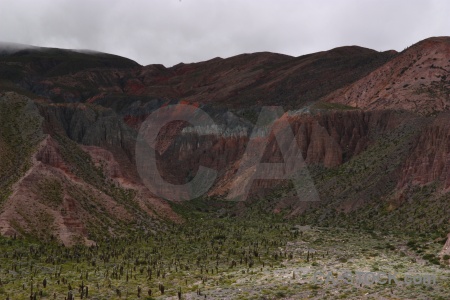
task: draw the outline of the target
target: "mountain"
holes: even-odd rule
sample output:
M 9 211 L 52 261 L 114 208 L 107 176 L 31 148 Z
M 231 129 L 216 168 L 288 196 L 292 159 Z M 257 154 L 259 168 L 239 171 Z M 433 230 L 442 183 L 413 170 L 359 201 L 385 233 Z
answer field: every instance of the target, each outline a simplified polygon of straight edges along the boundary
M 16 235 L 35 236 L 45 239 L 56 237 L 67 245 L 79 242 L 93 243 L 92 238 L 102 236 L 105 230 L 114 235 L 120 235 L 129 226 L 152 228 L 152 231 L 162 227 L 161 219 L 180 221 L 165 202 L 151 195 L 147 189 L 137 181 L 133 166 L 124 150 L 125 146 L 132 147 L 133 133 L 109 110 L 88 107 L 83 104 L 56 105 L 49 103 L 34 102 L 24 96 L 11 92 L 6 92 L 0 96 L 2 130 L 0 134 L 2 205 L 0 216 L 0 229 L 2 234 L 12 236 Z
M 450 109 L 450 79 L 448 75 L 450 68 L 450 37 L 437 37 L 424 40 L 404 50 L 387 63 L 373 71 L 367 76 L 327 97 L 325 101 L 353 106 L 367 110 L 384 109 L 399 109 L 418 112 L 424 114 L 432 114 L 436 112 L 444 111 Z
M 450 127 L 447 121 L 449 96 L 447 74 L 450 69 L 450 37 L 425 39 L 399 53 L 395 51 L 380 52 L 356 46 L 348 46 L 297 57 L 265 52 L 241 55 L 170 67 L 155 65 L 142 66 L 128 59 L 109 54 L 47 48 L 0 46 L 0 86 L 1 122 L 0 140 L 2 203 L 0 214 L 0 232 L 5 235 L 28 235 L 59 239 L 68 245 L 78 242 L 93 243 L 106 232 L 111 235 L 125 234 L 129 229 L 153 231 L 165 228 L 171 222 L 183 222 L 183 216 L 173 210 L 170 202 L 159 197 L 146 188 L 138 174 L 135 152 L 137 134 L 142 122 L 156 109 L 172 104 L 190 104 L 199 107 L 213 118 L 220 134 L 214 134 L 207 125 L 187 129 L 184 122 L 173 122 L 162 128 L 158 138 L 157 168 L 162 177 L 173 184 L 185 184 L 194 177 L 201 165 L 217 171 L 217 178 L 205 197 L 220 199 L 227 196 L 235 181 L 244 182 L 251 176 L 252 166 L 238 174 L 239 166 L 245 162 L 245 152 L 262 106 L 279 105 L 287 112 L 283 116 L 290 124 L 321 201 L 300 203 L 288 181 L 258 180 L 253 184 L 248 205 L 237 204 L 229 213 L 239 215 L 256 206 L 310 223 L 412 232 L 431 232 L 442 237 L 450 231 L 448 220 L 449 185 L 447 157 L 450 153 L 447 138 Z M 281 153 L 274 136 L 269 135 L 263 159 L 268 162 L 281 162 Z

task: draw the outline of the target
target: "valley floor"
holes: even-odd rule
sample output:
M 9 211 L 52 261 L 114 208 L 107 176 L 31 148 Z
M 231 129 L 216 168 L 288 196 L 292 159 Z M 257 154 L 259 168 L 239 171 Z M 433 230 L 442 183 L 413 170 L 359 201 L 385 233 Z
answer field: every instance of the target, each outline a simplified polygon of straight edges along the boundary
M 65 248 L 55 242 L 41 243 L 18 239 L 0 238 L 0 298 L 5 299 L 30 299 L 30 294 L 39 299 L 65 299 L 71 294 L 77 299 L 179 299 L 286 299 L 447 299 L 450 292 L 450 267 L 436 257 L 442 247 L 442 242 L 431 241 L 424 235 L 415 238 L 353 229 L 315 227 L 288 222 L 273 216 L 245 218 L 231 217 L 212 218 L 202 212 L 194 215 L 183 225 L 169 225 L 165 233 L 149 234 L 132 234 L 127 238 L 106 240 L 91 248 L 81 246 Z M 389 283 L 372 283 L 371 279 L 376 277 L 387 282 L 388 276 L 396 277 Z

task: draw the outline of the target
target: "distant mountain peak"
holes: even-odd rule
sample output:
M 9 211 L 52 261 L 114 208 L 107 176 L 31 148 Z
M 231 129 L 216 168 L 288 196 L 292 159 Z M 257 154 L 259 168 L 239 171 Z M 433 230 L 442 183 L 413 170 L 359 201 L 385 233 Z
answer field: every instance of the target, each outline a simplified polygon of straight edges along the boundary
M 6 42 L 0 41 L 0 54 L 10 54 L 14 53 L 18 51 L 29 49 L 33 49 L 35 50 L 40 48 L 35 46 L 23 44 L 10 42 Z

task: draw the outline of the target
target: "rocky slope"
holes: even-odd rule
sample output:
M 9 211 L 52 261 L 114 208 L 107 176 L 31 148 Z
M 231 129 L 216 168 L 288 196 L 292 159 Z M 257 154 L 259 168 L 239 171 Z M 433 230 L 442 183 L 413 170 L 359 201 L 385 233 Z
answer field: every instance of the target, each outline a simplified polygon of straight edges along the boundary
M 2 188 L 2 208 L 0 212 L 0 232 L 5 235 L 28 235 L 37 236 L 43 239 L 56 238 L 69 245 L 79 242 L 92 243 L 106 232 L 115 235 L 128 234 L 131 226 L 148 230 L 157 230 L 163 228 L 162 220 L 180 221 L 179 217 L 171 210 L 167 203 L 151 194 L 140 182 L 125 149 L 131 151 L 133 135 L 127 131 L 127 126 L 110 111 L 94 107 L 88 108 L 85 104 L 59 105 L 40 103 L 33 103 L 30 99 L 8 91 L 0 97 L 3 115 L 8 114 L 8 119 L 3 121 L 1 136 Z
M 325 101 L 344 104 L 364 109 L 402 109 L 427 114 L 431 114 L 438 111 L 444 111 L 450 109 L 450 38 L 445 37 L 431 38 L 420 42 L 399 53 L 395 58 L 372 72 L 367 76 L 327 97 Z

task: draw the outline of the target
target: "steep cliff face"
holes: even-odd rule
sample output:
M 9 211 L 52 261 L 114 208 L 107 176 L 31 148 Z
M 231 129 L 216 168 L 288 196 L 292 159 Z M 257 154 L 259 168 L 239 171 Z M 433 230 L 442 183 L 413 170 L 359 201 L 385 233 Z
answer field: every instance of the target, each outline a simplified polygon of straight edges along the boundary
M 328 113 L 322 113 L 316 116 L 301 116 L 293 118 L 294 124 L 294 130 L 299 140 L 300 147 L 304 150 L 303 155 L 306 161 L 311 164 L 323 163 L 324 167 L 335 167 L 361 152 L 365 147 L 368 141 L 369 117 L 360 111 L 353 111 L 343 112 L 335 111 Z
M 290 116 L 286 113 L 292 131 L 296 138 L 296 143 L 303 153 L 297 158 L 303 160 L 310 166 L 320 166 L 330 169 L 337 167 L 357 156 L 377 141 L 378 137 L 411 119 L 412 116 L 399 115 L 394 112 L 365 112 L 357 110 L 351 111 L 335 111 L 327 112 L 294 114 Z M 177 130 L 182 133 L 174 138 L 167 134 L 169 145 L 165 146 L 159 157 L 158 166 L 160 172 L 165 179 L 172 183 L 182 184 L 190 181 L 201 165 L 218 171 L 218 177 L 215 184 L 210 190 L 209 195 L 226 195 L 234 181 L 237 171 L 241 165 L 246 165 L 241 160 L 246 150 L 253 129 L 251 127 L 233 136 L 204 134 L 197 127 L 197 132 Z M 284 162 L 278 143 L 273 134 L 269 134 L 262 142 L 261 146 L 265 149 L 261 162 Z M 273 186 L 278 182 L 269 180 L 264 182 L 256 182 L 255 188 Z M 239 178 L 243 182 L 249 178 Z M 166 129 L 166 133 L 171 130 Z M 174 128 L 178 125 L 174 124 Z
M 429 125 L 425 127 L 420 136 L 414 143 L 414 147 L 403 168 L 401 178 L 398 184 L 399 189 L 414 185 L 424 185 L 438 181 L 443 184 L 444 189 L 450 188 L 450 115 L 447 111 L 439 114 L 431 121 Z

